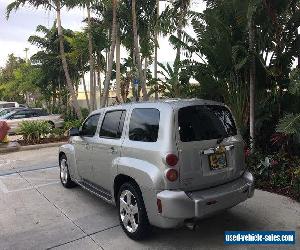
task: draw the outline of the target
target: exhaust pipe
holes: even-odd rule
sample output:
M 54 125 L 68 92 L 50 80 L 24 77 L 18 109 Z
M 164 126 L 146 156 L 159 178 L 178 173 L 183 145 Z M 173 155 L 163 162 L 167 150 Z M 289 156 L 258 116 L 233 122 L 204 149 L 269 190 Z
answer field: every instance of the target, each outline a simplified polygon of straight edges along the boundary
M 184 223 L 184 224 L 189 230 L 194 231 L 196 230 L 197 225 L 196 221 L 192 219 L 187 219 L 189 220 L 185 220 Z

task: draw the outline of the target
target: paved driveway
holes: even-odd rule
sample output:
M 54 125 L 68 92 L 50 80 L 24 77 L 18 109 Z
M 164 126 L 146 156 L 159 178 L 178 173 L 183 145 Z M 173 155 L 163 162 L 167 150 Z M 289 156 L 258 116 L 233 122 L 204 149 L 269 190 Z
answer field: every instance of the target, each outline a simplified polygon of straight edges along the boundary
M 257 191 L 255 197 L 240 205 L 228 211 L 211 218 L 203 220 L 195 232 L 185 228 L 169 230 L 154 229 L 150 238 L 142 242 L 135 242 L 127 238 L 120 228 L 117 218 L 117 212 L 115 208 L 78 187 L 70 190 L 64 189 L 59 182 L 58 176 L 59 172 L 57 167 L 45 169 L 33 170 L 28 169 L 24 172 L 18 168 L 19 173 L 11 174 L 1 174 L 0 179 L 0 249 L 123 249 L 236 249 L 300 249 L 300 204 L 292 201 L 287 198 L 261 191 Z M 296 246 L 283 247 L 225 246 L 223 242 L 223 235 L 225 230 L 297 230 Z

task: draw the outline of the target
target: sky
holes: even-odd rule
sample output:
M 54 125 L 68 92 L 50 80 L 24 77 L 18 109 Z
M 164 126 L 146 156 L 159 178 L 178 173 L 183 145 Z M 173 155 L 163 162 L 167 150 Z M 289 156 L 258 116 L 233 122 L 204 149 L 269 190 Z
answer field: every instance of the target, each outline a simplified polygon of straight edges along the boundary
M 30 36 L 35 34 L 35 30 L 38 25 L 43 25 L 47 27 L 51 27 L 55 19 L 55 11 L 46 11 L 42 9 L 37 9 L 30 7 L 22 7 L 16 12 L 12 11 L 10 18 L 6 20 L 6 6 L 13 1 L 11 0 L 0 0 L 0 67 L 4 66 L 9 54 L 13 53 L 17 56 L 25 58 L 24 48 L 29 48 L 28 56 L 33 55 L 38 49 L 34 46 L 33 46 L 27 41 Z M 78 8 L 71 10 L 62 10 L 62 23 L 64 27 L 74 30 L 80 30 L 83 26 L 82 20 L 86 17 L 83 9 Z M 173 61 L 175 57 L 175 52 L 173 48 L 169 43 L 167 38 L 165 38 L 160 40 L 160 49 L 158 55 L 158 60 L 161 62 Z M 200 0 L 194 0 L 193 9 L 197 11 L 203 11 L 205 8 L 205 4 Z M 121 52 L 121 57 L 125 57 L 124 49 Z

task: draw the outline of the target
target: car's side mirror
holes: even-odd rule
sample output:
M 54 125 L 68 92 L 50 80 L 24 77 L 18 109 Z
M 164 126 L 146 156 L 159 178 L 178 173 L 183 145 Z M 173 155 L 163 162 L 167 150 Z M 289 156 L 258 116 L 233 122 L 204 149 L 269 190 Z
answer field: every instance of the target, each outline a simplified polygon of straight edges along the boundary
M 71 128 L 69 131 L 69 136 L 72 136 L 70 137 L 75 136 L 80 136 L 80 132 L 78 128 Z

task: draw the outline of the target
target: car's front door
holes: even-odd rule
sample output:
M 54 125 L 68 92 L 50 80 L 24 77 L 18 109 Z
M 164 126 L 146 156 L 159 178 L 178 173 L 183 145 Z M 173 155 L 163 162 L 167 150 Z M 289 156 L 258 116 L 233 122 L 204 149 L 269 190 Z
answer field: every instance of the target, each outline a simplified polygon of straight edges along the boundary
M 77 168 L 78 174 L 81 179 L 90 181 L 92 174 L 92 164 L 91 159 L 93 152 L 92 145 L 95 139 L 96 135 L 95 135 L 97 128 L 100 116 L 100 114 L 90 115 L 83 124 L 80 130 L 80 136 L 75 137 L 72 139 L 75 149 L 76 164 Z
M 92 182 L 96 184 L 97 186 L 102 188 L 104 192 L 109 193 L 113 185 L 112 174 L 112 166 L 115 162 L 120 156 L 121 148 L 123 140 L 122 138 L 122 134 L 126 112 L 125 110 L 115 110 L 106 112 L 101 126 L 99 135 L 95 142 L 93 146 L 93 176 Z

